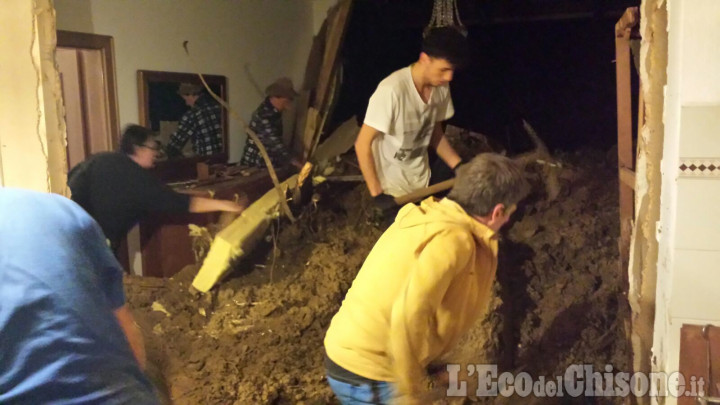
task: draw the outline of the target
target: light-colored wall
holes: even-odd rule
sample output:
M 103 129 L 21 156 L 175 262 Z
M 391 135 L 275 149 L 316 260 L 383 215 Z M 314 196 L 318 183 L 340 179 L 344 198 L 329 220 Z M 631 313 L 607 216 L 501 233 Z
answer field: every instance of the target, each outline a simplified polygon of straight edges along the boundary
M 66 156 L 65 149 L 65 128 L 61 100 L 59 76 L 55 66 L 54 50 L 55 32 L 53 9 L 49 0 L 9 0 L 3 1 L 0 17 L 0 87 L 5 95 L 0 99 L 0 121 L 3 125 L 0 134 L 0 183 L 5 186 L 65 193 Z
M 228 79 L 228 97 L 231 106 L 246 122 L 263 97 L 256 88 L 262 90 L 277 77 L 289 75 L 298 86 L 301 82 L 314 31 L 314 16 L 322 5 L 314 3 L 321 0 L 184 0 L 162 1 L 132 0 L 55 0 L 58 29 L 108 35 L 114 37 L 120 121 L 122 125 L 138 122 L 137 70 L 192 72 L 223 75 Z M 229 123 L 230 135 L 229 147 L 230 161 L 239 160 L 246 137 L 240 123 L 232 119 Z M 194 63 L 185 54 L 182 45 L 187 39 Z
M 659 370 L 678 371 L 680 329 L 683 323 L 700 325 L 709 324 L 720 325 L 720 308 L 717 304 L 717 287 L 720 281 L 720 170 L 682 170 L 681 165 L 720 165 L 720 74 L 720 55 L 717 51 L 717 45 L 720 41 L 720 2 L 713 0 L 668 0 L 668 82 L 665 91 L 665 133 L 662 169 L 661 220 L 659 226 L 658 286 L 654 350 Z M 675 400 L 670 397 L 666 403 L 675 404 Z
M 631 341 L 633 352 L 633 371 L 648 373 L 652 371 L 652 353 L 654 336 L 655 310 L 657 294 L 657 264 L 658 258 L 657 225 L 660 217 L 661 203 L 660 199 L 662 178 L 660 163 L 663 155 L 664 125 L 663 121 L 664 89 L 667 82 L 667 11 L 663 0 L 644 0 L 639 11 L 641 18 L 639 30 L 642 37 L 639 59 L 641 64 L 639 70 L 644 106 L 644 120 L 637 139 L 634 228 L 632 233 L 628 280 L 628 301 L 632 310 L 632 326 Z M 637 404 L 644 405 L 650 402 L 648 398 L 640 398 Z
M 313 31 L 316 35 L 321 27 L 324 21 L 327 16 L 328 10 L 332 7 L 337 4 L 338 0 L 312 0 L 313 24 Z

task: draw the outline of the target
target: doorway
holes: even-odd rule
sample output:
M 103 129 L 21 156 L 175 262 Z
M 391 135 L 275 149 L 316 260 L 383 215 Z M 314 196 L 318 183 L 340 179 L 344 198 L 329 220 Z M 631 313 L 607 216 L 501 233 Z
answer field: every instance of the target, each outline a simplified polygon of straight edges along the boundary
M 112 37 L 101 35 L 62 31 L 57 32 L 57 49 L 56 58 L 61 79 L 63 97 L 66 113 L 68 170 L 92 154 L 100 152 L 113 150 L 118 146 L 119 134 Z

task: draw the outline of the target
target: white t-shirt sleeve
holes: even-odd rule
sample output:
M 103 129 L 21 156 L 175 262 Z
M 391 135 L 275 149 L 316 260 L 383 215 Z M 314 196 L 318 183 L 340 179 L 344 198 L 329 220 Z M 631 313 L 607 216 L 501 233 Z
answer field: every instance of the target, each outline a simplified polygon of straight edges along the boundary
M 441 122 L 449 119 L 453 117 L 454 113 L 454 107 L 451 96 L 450 91 L 448 87 L 443 101 L 440 106 L 436 118 L 436 122 Z
M 385 134 L 390 133 L 393 127 L 397 113 L 397 99 L 391 87 L 387 86 L 379 86 L 370 98 L 364 121 L 365 124 Z

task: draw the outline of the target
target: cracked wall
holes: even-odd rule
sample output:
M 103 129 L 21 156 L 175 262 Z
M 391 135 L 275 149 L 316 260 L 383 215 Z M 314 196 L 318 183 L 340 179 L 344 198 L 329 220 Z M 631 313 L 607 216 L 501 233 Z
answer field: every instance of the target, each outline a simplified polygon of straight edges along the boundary
M 639 71 L 644 103 L 644 121 L 639 129 L 637 148 L 635 196 L 635 221 L 631 241 L 631 253 L 629 267 L 629 289 L 628 298 L 632 311 L 632 330 L 631 339 L 633 350 L 633 371 L 650 372 L 652 368 L 651 353 L 655 316 L 658 245 L 656 238 L 656 224 L 660 217 L 660 196 L 661 176 L 660 163 L 662 159 L 664 130 L 663 117 L 663 89 L 666 83 L 667 47 L 667 11 L 663 0 L 644 0 L 640 10 L 641 17 L 640 31 L 642 38 L 640 53 L 640 67 Z M 647 399 L 639 399 L 639 403 L 649 403 Z
M 65 126 L 59 77 L 55 62 L 55 46 L 56 42 L 54 9 L 50 0 L 8 0 L 3 2 L 3 11 L 0 15 L 0 37 L 11 40 L 0 41 L 0 64 L 4 73 L 0 76 L 0 86 L 4 91 L 4 96 L 0 103 L 0 120 L 3 124 L 3 130 L 0 134 L 0 173 L 2 185 L 66 194 L 66 177 Z
M 720 169 L 720 141 L 717 136 L 720 126 L 720 55 L 716 51 L 720 36 L 720 3 L 715 0 L 644 0 L 642 7 L 643 23 L 641 30 L 643 37 L 641 79 L 647 86 L 643 93 L 646 99 L 646 121 L 640 132 L 638 153 L 637 214 L 630 274 L 637 281 L 630 285 L 634 300 L 634 349 L 639 371 L 661 371 L 669 374 L 680 370 L 680 330 L 683 325 L 720 325 L 720 311 L 717 306 L 715 289 L 720 281 L 717 265 L 720 261 L 720 211 L 717 206 L 720 196 Z M 677 397 L 656 398 L 653 403 L 677 404 Z M 654 294 L 649 284 L 652 278 L 657 282 Z M 671 385 L 678 387 L 677 381 L 670 381 Z

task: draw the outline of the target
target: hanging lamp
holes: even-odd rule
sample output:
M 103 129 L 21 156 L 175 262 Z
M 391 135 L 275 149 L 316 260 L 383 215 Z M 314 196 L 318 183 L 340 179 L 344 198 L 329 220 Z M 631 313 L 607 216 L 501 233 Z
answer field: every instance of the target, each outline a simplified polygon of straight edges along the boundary
M 467 28 L 461 22 L 457 5 L 457 0 L 434 0 L 433 12 L 430 20 L 423 33 L 424 38 L 433 28 L 448 27 L 452 27 L 458 30 L 462 35 L 466 37 L 468 32 Z

